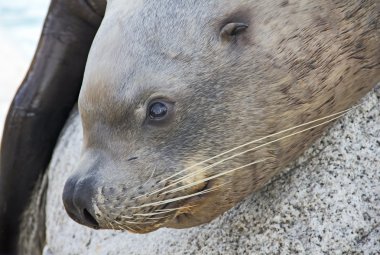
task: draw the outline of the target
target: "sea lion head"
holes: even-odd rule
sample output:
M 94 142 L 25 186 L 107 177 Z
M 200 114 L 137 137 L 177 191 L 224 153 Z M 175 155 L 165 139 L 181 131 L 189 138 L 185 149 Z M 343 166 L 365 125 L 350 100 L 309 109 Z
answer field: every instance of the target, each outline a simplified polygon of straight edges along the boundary
M 305 10 L 299 3 L 290 8 L 285 0 L 270 4 L 265 1 L 135 1 L 109 0 L 104 18 L 94 41 L 89 55 L 79 100 L 79 109 L 83 125 L 83 151 L 76 172 L 67 180 L 63 195 L 64 205 L 69 215 L 75 220 L 90 227 L 120 229 L 140 233 L 150 232 L 161 227 L 184 228 L 208 222 L 232 207 L 246 196 L 264 185 L 284 165 L 315 139 L 318 130 L 286 141 L 260 140 L 271 134 L 341 108 L 344 104 L 331 99 L 305 81 L 316 78 L 322 71 L 310 65 L 330 54 L 322 51 L 315 55 L 303 42 L 313 34 L 314 43 L 320 42 L 319 49 L 330 46 L 319 34 L 329 24 L 328 15 L 321 9 L 317 18 L 325 22 L 319 27 L 314 25 L 312 7 L 304 20 Z M 327 71 L 326 79 L 334 74 Z

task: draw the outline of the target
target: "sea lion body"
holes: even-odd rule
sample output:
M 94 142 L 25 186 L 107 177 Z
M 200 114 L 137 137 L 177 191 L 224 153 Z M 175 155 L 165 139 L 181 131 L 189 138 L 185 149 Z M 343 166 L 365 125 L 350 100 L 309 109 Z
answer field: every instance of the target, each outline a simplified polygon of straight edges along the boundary
M 379 32 L 377 28 L 378 12 L 375 1 L 322 1 L 196 1 L 192 2 L 140 1 L 129 4 L 119 0 L 108 1 L 106 13 L 92 46 L 87 63 L 79 103 L 84 132 L 83 154 L 77 170 L 66 183 L 63 198 L 66 209 L 73 219 L 90 227 L 120 229 L 141 233 L 149 232 L 161 227 L 185 228 L 208 222 L 227 210 L 249 194 L 265 185 L 271 178 L 315 141 L 328 124 L 319 122 L 293 131 L 308 130 L 285 139 L 278 139 L 292 133 L 283 133 L 276 137 L 271 135 L 348 109 L 380 80 L 379 63 Z M 157 119 L 155 113 L 164 114 Z

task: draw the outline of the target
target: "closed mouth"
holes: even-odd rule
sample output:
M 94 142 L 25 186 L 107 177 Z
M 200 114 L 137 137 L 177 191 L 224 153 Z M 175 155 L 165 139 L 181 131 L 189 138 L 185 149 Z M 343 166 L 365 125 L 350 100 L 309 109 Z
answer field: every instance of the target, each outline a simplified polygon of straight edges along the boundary
M 194 192 L 188 195 L 189 197 L 182 200 L 167 203 L 155 208 L 155 211 L 162 212 L 162 214 L 159 214 L 157 218 L 162 217 L 164 218 L 160 219 L 154 220 L 154 222 L 148 223 L 141 222 L 141 224 L 128 226 L 125 230 L 135 233 L 145 234 L 156 230 L 161 227 L 166 226 L 166 224 L 170 222 L 174 223 L 180 220 L 191 220 L 191 208 L 195 206 L 209 194 L 201 192 L 207 192 L 207 190 L 211 188 L 213 182 L 209 181 L 205 181 L 201 187 Z M 202 194 L 192 196 L 192 194 L 196 194 L 201 193 Z
M 197 204 L 198 203 L 206 197 L 207 197 L 208 193 L 203 193 L 205 194 L 201 194 L 194 196 L 190 197 L 178 203 L 173 203 L 176 205 L 169 204 L 171 208 L 176 206 L 180 209 L 182 207 L 186 209 L 186 205 L 189 205 L 188 210 L 185 210 L 181 212 L 181 210 L 176 211 L 176 212 L 173 219 L 168 221 L 177 220 L 177 221 L 181 218 L 185 218 L 189 219 L 191 214 L 191 208 L 196 206 Z M 200 193 L 208 191 L 207 190 L 212 188 L 212 181 L 206 181 L 203 186 L 203 187 L 199 189 L 195 192 L 192 194 Z

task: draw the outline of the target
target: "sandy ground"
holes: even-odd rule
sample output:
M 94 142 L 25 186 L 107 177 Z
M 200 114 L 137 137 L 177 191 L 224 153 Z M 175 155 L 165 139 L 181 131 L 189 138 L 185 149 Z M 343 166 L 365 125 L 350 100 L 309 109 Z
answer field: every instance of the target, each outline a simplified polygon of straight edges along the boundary
M 0 140 L 1 140 L 3 129 L 7 111 L 14 95 L 18 87 L 22 81 L 25 75 L 30 63 L 30 59 L 23 53 L 17 51 L 17 42 L 14 42 L 7 37 L 7 33 L 0 29 L 0 135 Z

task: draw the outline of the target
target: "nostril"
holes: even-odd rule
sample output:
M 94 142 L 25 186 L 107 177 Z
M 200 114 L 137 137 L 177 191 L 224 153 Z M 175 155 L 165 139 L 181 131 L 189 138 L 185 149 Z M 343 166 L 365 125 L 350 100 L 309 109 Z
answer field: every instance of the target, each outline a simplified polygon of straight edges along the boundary
M 87 209 L 83 209 L 83 213 L 84 217 L 88 222 L 92 224 L 94 228 L 98 228 L 99 226 L 99 224 L 89 211 Z
M 88 177 L 83 177 L 78 179 L 77 175 L 68 179 L 65 185 L 63 193 L 63 202 L 66 210 L 68 214 L 72 219 L 81 224 L 92 228 L 99 229 L 100 225 L 95 218 L 95 214 L 92 202 L 91 202 L 94 196 L 94 191 L 96 186 L 96 182 L 94 178 Z
M 131 158 L 130 158 L 126 161 L 130 161 L 138 159 L 138 157 L 133 157 Z

